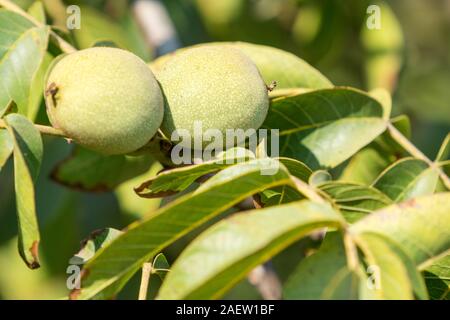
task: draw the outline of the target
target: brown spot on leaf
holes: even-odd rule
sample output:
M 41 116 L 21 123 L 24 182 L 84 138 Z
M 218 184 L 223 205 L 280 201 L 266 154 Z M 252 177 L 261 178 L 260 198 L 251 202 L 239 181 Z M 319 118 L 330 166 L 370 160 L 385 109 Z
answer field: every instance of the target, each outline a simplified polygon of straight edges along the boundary
M 405 209 L 415 207 L 417 206 L 417 203 L 415 199 L 414 198 L 409 200 L 408 200 L 401 203 L 399 205 L 400 208 Z
M 81 293 L 81 288 L 79 289 L 73 289 L 69 294 L 69 299 L 72 300 L 77 300 L 79 296 Z M 82 269 L 80 275 L 80 285 L 82 282 L 82 280 L 86 278 L 89 274 L 89 269 Z
M 33 258 L 33 261 L 30 263 L 28 265 L 30 269 L 36 269 L 40 267 L 39 259 L 38 257 L 39 245 L 39 241 L 35 240 L 37 241 L 34 241 L 30 249 L 29 249 L 31 254 Z
M 139 197 L 151 199 L 152 198 L 159 198 L 173 195 L 179 193 L 176 191 L 170 190 L 158 192 L 145 192 L 153 183 L 156 178 L 156 177 L 144 182 L 139 186 L 135 188 L 134 189 L 135 192 Z M 167 171 L 165 168 L 158 173 L 158 175 L 162 172 Z
M 104 229 L 98 229 L 93 231 L 88 235 L 88 236 L 80 242 L 81 248 L 79 249 L 83 249 L 90 240 L 94 240 L 106 230 Z
M 81 294 L 81 289 L 74 289 L 70 292 L 69 296 L 69 300 L 77 300 L 79 295 Z
M 81 280 L 85 279 L 89 274 L 90 273 L 89 269 L 82 269 L 80 276 Z
M 156 193 L 152 192 L 145 193 L 137 191 L 135 190 L 136 194 L 140 197 L 148 199 L 159 198 L 166 197 L 177 194 L 179 192 L 175 191 L 168 191 L 160 192 Z

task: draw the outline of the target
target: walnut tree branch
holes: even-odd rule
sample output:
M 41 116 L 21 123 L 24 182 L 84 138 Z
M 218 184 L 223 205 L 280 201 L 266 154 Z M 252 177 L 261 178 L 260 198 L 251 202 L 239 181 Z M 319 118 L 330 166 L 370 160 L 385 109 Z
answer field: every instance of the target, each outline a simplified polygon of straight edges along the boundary
M 437 171 L 446 188 L 450 190 L 450 179 L 442 169 L 439 164 L 431 160 L 421 151 L 417 148 L 397 129 L 390 123 L 388 123 L 388 130 L 394 140 L 406 150 L 410 154 L 416 158 L 424 161 L 432 168 Z
M 60 137 L 67 139 L 68 139 L 64 133 L 60 130 L 49 126 L 34 124 L 35 128 L 41 133 L 47 135 L 55 136 Z M 6 129 L 7 127 L 7 125 L 4 120 L 0 119 L 0 128 L 2 128 Z
M 142 272 L 140 288 L 139 293 L 138 300 L 147 300 L 147 295 L 150 277 L 152 272 L 153 266 L 151 262 L 148 262 L 143 264 L 142 268 Z

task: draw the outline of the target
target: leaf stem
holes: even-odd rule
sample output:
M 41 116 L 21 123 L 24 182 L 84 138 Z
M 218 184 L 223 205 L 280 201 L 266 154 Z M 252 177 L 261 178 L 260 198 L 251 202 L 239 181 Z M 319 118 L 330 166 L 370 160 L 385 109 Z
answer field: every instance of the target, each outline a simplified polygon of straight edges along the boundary
M 355 240 L 352 235 L 347 231 L 349 230 L 344 230 L 343 237 L 345 250 L 347 259 L 347 263 L 350 270 L 352 270 L 358 273 L 359 261 L 357 247 L 355 242 L 356 238 Z
M 16 13 L 21 15 L 38 27 L 43 27 L 47 25 L 43 24 L 30 15 L 25 11 L 17 5 L 9 0 L 0 0 L 0 6 L 8 10 Z M 78 50 L 58 35 L 50 28 L 50 36 L 54 38 L 57 42 L 62 51 L 66 53 L 72 53 Z
M 312 91 L 311 89 L 305 88 L 285 88 L 281 89 L 277 89 L 273 91 L 269 92 L 269 98 L 271 99 L 284 98 L 297 95 L 306 93 Z
M 152 263 L 148 262 L 143 264 L 142 269 L 142 274 L 140 288 L 138 300 L 147 300 L 147 295 L 149 284 L 150 277 L 153 269 Z
M 441 168 L 437 163 L 431 160 L 421 151 L 417 148 L 397 129 L 395 127 L 392 123 L 388 123 L 387 127 L 393 139 L 400 145 L 409 153 L 416 158 L 425 161 L 429 166 L 437 171 L 446 188 L 450 190 L 450 179 Z
M 326 202 L 323 197 L 316 192 L 313 188 L 304 182 L 297 178 L 293 176 L 291 176 L 291 178 L 294 183 L 297 190 L 311 200 L 317 202 L 321 203 L 325 203 Z
M 65 138 L 67 139 L 66 135 L 60 130 L 49 126 L 34 124 L 36 125 L 34 125 L 37 130 L 43 134 L 48 135 L 60 137 Z M 0 128 L 6 129 L 7 127 L 7 125 L 4 120 L 0 119 Z

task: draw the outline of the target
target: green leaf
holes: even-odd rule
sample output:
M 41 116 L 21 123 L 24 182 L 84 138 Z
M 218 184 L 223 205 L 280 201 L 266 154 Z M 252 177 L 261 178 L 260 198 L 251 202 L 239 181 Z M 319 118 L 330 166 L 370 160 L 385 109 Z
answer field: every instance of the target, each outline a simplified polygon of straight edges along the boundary
M 153 259 L 152 268 L 152 273 L 158 275 L 162 281 L 164 281 L 167 274 L 170 270 L 170 266 L 164 254 L 160 253 Z
M 28 14 L 29 14 L 38 21 L 43 24 L 46 24 L 46 18 L 44 6 L 42 2 L 40 1 L 35 1 L 28 9 Z
M 3 166 L 4 166 L 11 155 L 13 151 L 14 145 L 12 138 L 8 131 L 4 129 L 0 129 L 0 170 L 1 170 Z
M 447 254 L 442 258 L 435 262 L 426 269 L 423 273 L 430 296 L 431 300 L 450 300 L 450 254 Z
M 130 279 L 134 275 L 135 271 L 133 269 L 132 272 L 128 272 L 123 275 L 115 282 L 100 292 L 91 299 L 95 300 L 102 300 L 114 298 L 120 290 Z M 163 281 L 166 275 L 169 271 L 169 265 L 165 256 L 160 252 L 153 260 L 151 273 L 156 275 Z M 79 291 L 73 291 L 71 295 L 71 299 L 76 299 Z
M 333 278 L 329 286 L 323 295 L 323 299 L 330 300 L 356 300 L 358 297 L 358 287 L 360 284 L 360 278 L 357 273 L 346 268 L 339 270 Z
M 122 183 L 136 176 L 144 173 L 151 167 L 154 162 L 151 156 L 132 156 L 122 155 L 106 156 L 80 147 L 76 147 L 72 155 L 57 166 L 52 173 L 52 178 L 56 181 L 66 186 L 85 191 L 107 191 L 113 189 Z
M 434 161 L 439 162 L 444 161 L 448 159 L 450 155 L 450 134 L 448 134 L 445 138 L 436 157 L 436 160 Z
M 343 241 L 342 234 L 336 232 L 327 234 L 321 246 L 318 251 L 300 262 L 300 263 L 285 283 L 283 293 L 284 298 L 289 299 L 309 300 L 328 299 L 356 299 L 358 296 L 358 288 L 354 286 L 358 281 L 348 281 L 353 279 L 348 276 L 352 274 L 348 267 L 346 252 Z M 338 290 L 341 285 L 347 282 L 349 285 L 347 290 Z
M 417 266 L 424 268 L 428 265 L 433 263 L 438 257 L 446 252 L 450 247 L 450 234 L 447 229 L 450 224 L 450 193 L 441 193 L 409 200 L 403 203 L 395 204 L 381 210 L 375 212 L 360 220 L 350 227 L 350 231 L 358 234 L 367 233 L 377 233 L 385 236 L 397 242 L 412 259 Z
M 109 17 L 101 12 L 91 7 L 84 5 L 81 9 L 82 25 L 81 29 L 73 30 L 74 37 L 79 47 L 83 49 L 92 47 L 95 43 L 104 42 L 111 42 L 117 45 L 122 49 L 126 49 L 140 55 L 144 59 L 148 59 L 148 52 L 143 52 L 141 45 L 136 42 L 125 29 L 121 26 L 119 22 L 113 20 Z
M 308 181 L 309 184 L 314 187 L 318 187 L 320 185 L 328 182 L 332 180 L 332 176 L 331 175 L 328 171 L 324 170 L 318 170 L 314 172 L 313 172 Z
M 394 162 L 400 157 L 405 157 L 409 154 L 393 139 L 388 131 L 385 131 L 384 133 L 350 159 L 349 163 L 344 170 L 340 178 L 341 181 L 365 184 L 372 184 L 385 168 Z M 405 116 L 400 116 L 390 120 L 392 125 L 408 138 L 411 136 L 411 131 L 409 118 Z
M 344 182 L 351 183 L 365 184 L 368 185 L 372 184 L 383 170 L 391 164 L 395 159 L 390 160 L 390 156 L 375 148 L 372 144 L 363 149 L 351 158 L 347 166 L 346 166 L 339 179 Z
M 279 157 L 280 158 L 275 158 L 279 161 L 287 168 L 291 175 L 292 175 L 305 182 L 308 182 L 309 178 L 312 173 L 312 171 L 307 165 L 300 161 L 293 159 L 289 158 Z
M 315 203 L 307 200 L 281 206 L 241 213 L 218 223 L 206 231 L 186 248 L 174 264 L 159 292 L 158 299 L 212 299 L 220 297 L 256 266 L 264 262 L 292 243 L 314 230 L 324 227 L 341 227 L 343 223 L 341 216 L 328 205 Z
M 124 273 L 108 286 L 98 293 L 90 298 L 92 300 L 110 300 L 115 299 L 118 292 L 126 285 L 128 281 L 132 278 L 136 271 L 132 269 L 131 271 Z M 79 298 L 80 290 L 73 290 L 69 296 L 71 300 L 75 300 Z
M 415 291 L 418 297 L 422 299 L 427 299 L 428 297 L 425 284 L 414 263 L 395 242 L 379 234 L 373 233 L 363 233 L 359 239 L 359 244 L 365 255 L 368 265 L 368 269 L 372 270 L 375 281 L 371 286 L 363 289 L 371 291 L 371 296 L 379 299 L 388 300 L 412 300 L 414 297 L 413 292 Z
M 159 162 L 154 162 L 146 173 L 135 177 L 122 183 L 117 187 L 115 188 L 114 192 L 117 198 L 119 206 L 123 214 L 132 219 L 133 221 L 142 217 L 149 213 L 158 209 L 161 203 L 161 199 L 147 199 L 139 197 L 133 189 L 142 182 L 156 176 L 161 169 L 163 168 Z
M 44 58 L 37 72 L 36 72 L 35 76 L 31 85 L 30 92 L 28 112 L 27 114 L 28 118 L 32 120 L 36 119 L 40 107 L 43 99 L 43 91 L 42 89 L 45 85 L 45 79 L 46 73 L 53 60 L 53 56 L 51 54 L 47 53 Z
M 244 52 L 247 56 L 251 58 L 260 71 L 267 85 L 273 81 L 277 82 L 277 89 L 292 88 L 306 88 L 317 89 L 330 88 L 334 85 L 318 71 L 303 60 L 291 53 L 276 48 L 265 46 L 241 42 L 231 43 Z
M 438 180 L 439 175 L 437 171 L 429 166 L 425 161 L 412 158 L 405 158 L 396 162 L 387 168 L 373 184 L 373 186 L 384 193 L 391 198 L 394 202 L 398 202 L 414 198 L 419 196 L 432 194 L 435 190 Z
M 277 99 L 272 102 L 269 113 L 263 126 L 270 129 L 280 129 L 280 155 L 295 158 L 302 161 L 312 169 L 327 168 L 332 168 L 343 162 L 372 141 L 386 129 L 386 122 L 383 118 L 383 109 L 379 102 L 362 92 L 348 88 L 337 88 L 314 91 L 286 98 Z
M 82 281 L 82 287 L 79 298 L 84 299 L 91 298 L 116 281 L 125 274 L 136 272 L 142 264 L 158 253 L 164 248 L 192 230 L 248 197 L 265 189 L 279 185 L 290 184 L 291 180 L 288 172 L 282 165 L 275 175 L 261 175 L 261 171 L 269 166 L 278 167 L 279 163 L 273 160 L 268 164 L 267 158 L 252 161 L 235 165 L 220 172 L 214 177 L 209 180 L 199 189 L 172 202 L 140 221 L 130 225 L 125 233 L 109 245 L 99 251 L 95 257 L 85 266 L 86 275 Z
M 43 146 L 41 137 L 39 132 L 29 120 L 22 116 L 17 114 L 10 114 L 4 118 L 9 132 L 14 142 L 14 156 L 15 186 L 19 231 L 19 251 L 26 264 L 33 269 L 39 267 L 38 249 L 40 238 L 36 212 L 34 182 L 37 177 L 39 172 L 43 154 Z
M 155 177 L 143 183 L 137 188 L 135 189 L 138 195 L 145 198 L 157 198 L 174 194 L 185 190 L 197 180 L 205 175 L 213 173 L 237 163 L 242 162 L 254 157 L 249 150 L 234 148 L 225 152 L 216 159 L 205 162 L 201 164 L 182 167 L 162 172 Z
M 404 156 L 408 154 L 400 144 L 392 136 L 390 131 L 386 131 L 378 138 L 374 142 L 377 146 L 379 150 L 383 151 L 383 153 L 391 154 L 397 157 Z M 405 115 L 401 115 L 394 118 L 390 119 L 390 121 L 394 128 L 404 135 L 407 139 L 411 139 L 411 123 L 409 117 Z
M 2 45 L 0 48 L 0 58 L 4 59 L 3 58 L 8 52 L 10 48 L 20 37 L 24 33 L 30 29 L 34 27 L 34 24 L 27 19 L 20 15 L 11 11 L 0 8 L 0 29 L 2 40 Z
M 81 247 L 80 251 L 71 258 L 69 262 L 70 264 L 81 265 L 87 263 L 95 254 L 98 250 L 114 240 L 116 238 L 124 232 L 111 228 L 107 228 L 105 229 L 97 230 L 91 233 L 88 238 L 83 241 Z
M 125 8 L 128 7 L 121 21 L 121 26 L 125 31 L 129 40 L 131 48 L 134 53 L 140 57 L 145 61 L 149 61 L 155 55 L 154 48 L 150 48 L 148 41 L 145 35 L 142 31 L 141 27 L 136 20 L 135 13 L 131 10 L 131 6 L 127 6 L 125 3 Z M 122 12 L 126 10 L 122 10 Z
M 32 84 L 46 53 L 48 40 L 49 31 L 49 27 L 36 27 L 25 18 L 18 14 L 0 8 L 0 77 L 2 80 L 2 86 L 0 86 L 0 114 L 3 114 L 5 110 L 13 100 L 16 104 L 20 113 L 29 117 L 30 109 L 30 92 Z
M 81 242 L 81 247 L 78 253 L 72 256 L 68 263 L 71 265 L 77 265 L 80 267 L 92 258 L 98 250 L 99 250 L 110 243 L 124 232 L 111 228 L 106 228 L 93 231 L 88 237 Z M 90 299 L 97 300 L 115 299 L 117 293 L 130 279 L 135 274 L 134 273 L 128 273 L 123 275 L 112 284 L 104 289 Z M 79 290 L 73 290 L 70 294 L 70 299 L 76 299 L 79 294 Z
M 287 185 L 265 190 L 259 194 L 261 202 L 264 207 L 272 206 L 287 203 L 304 199 L 304 196 L 301 194 L 294 188 Z M 281 158 L 275 158 L 279 161 L 287 168 L 291 175 L 307 183 L 312 173 L 311 169 L 303 163 L 297 160 L 289 158 L 279 157 Z
M 391 114 L 392 106 L 392 98 L 390 94 L 386 89 L 382 88 L 379 88 L 372 90 L 368 93 L 378 101 L 379 101 L 382 106 L 384 111 L 383 116 L 385 120 L 389 120 Z
M 329 195 L 349 223 L 353 223 L 374 211 L 392 204 L 392 200 L 380 191 L 372 187 L 356 184 L 340 182 L 330 182 L 320 186 L 320 189 L 328 195 Z
M 304 199 L 304 196 L 301 194 L 294 188 L 290 186 L 282 186 L 266 190 L 265 190 L 259 194 L 261 202 L 264 207 L 274 206 L 278 205 L 292 202 Z
M 100 249 L 110 243 L 124 232 L 111 228 L 106 228 L 104 229 L 96 230 L 89 235 L 87 239 L 83 240 L 81 244 L 81 248 L 78 253 L 73 256 L 69 261 L 69 264 L 74 265 L 82 265 L 87 263 L 95 254 Z M 113 284 L 105 289 L 97 295 L 92 298 L 94 300 L 102 300 L 110 298 L 114 296 L 119 286 L 123 285 L 134 275 L 129 273 L 124 275 Z M 73 290 L 70 295 L 71 300 L 76 298 L 80 292 L 77 290 Z

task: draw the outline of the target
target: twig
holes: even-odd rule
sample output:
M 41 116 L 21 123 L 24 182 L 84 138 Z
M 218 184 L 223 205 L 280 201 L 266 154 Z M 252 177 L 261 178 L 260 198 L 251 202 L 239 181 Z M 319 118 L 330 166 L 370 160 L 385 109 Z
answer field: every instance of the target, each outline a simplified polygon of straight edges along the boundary
M 304 182 L 297 178 L 293 176 L 291 176 L 291 178 L 294 183 L 297 190 L 311 200 L 320 203 L 324 203 L 326 202 L 323 197 L 318 194 L 313 188 Z
M 42 27 L 47 26 L 40 22 L 30 15 L 17 5 L 8 0 L 0 0 L 0 6 L 6 8 L 6 9 L 21 15 L 38 27 Z M 52 30 L 50 28 L 50 36 L 54 38 L 57 42 L 62 51 L 66 53 L 71 53 L 76 51 L 78 50 L 62 38 Z
M 352 271 L 358 272 L 359 262 L 357 247 L 355 243 L 355 239 L 353 237 L 348 231 L 349 230 L 344 230 L 344 232 L 343 236 L 345 251 L 347 259 L 347 263 L 350 270 L 354 270 Z
M 68 31 L 66 24 L 66 6 L 63 2 L 63 0 L 42 0 L 45 10 L 51 18 L 52 20 L 52 24 L 56 27 L 62 30 L 67 31 Z
M 144 35 L 147 43 L 149 46 L 156 49 L 158 56 L 178 49 L 181 45 L 178 39 L 176 31 L 168 13 L 163 4 L 158 0 L 139 0 L 134 2 L 131 8 L 136 21 Z
M 282 286 L 279 277 L 273 269 L 269 264 L 263 264 L 265 265 L 260 265 L 251 271 L 247 278 L 250 283 L 255 286 L 261 295 L 264 300 L 280 300 L 282 296 Z
M 149 284 L 150 277 L 152 272 L 152 263 L 148 262 L 143 264 L 142 269 L 142 274 L 140 288 L 138 300 L 147 300 L 147 295 Z
M 60 137 L 68 139 L 64 133 L 60 130 L 49 126 L 34 124 L 36 125 L 34 125 L 37 130 L 43 134 Z M 4 120 L 0 119 L 0 128 L 2 128 L 6 129 L 7 127 L 7 125 Z
M 390 123 L 388 123 L 388 129 L 393 139 L 400 145 L 410 154 L 416 158 L 424 161 L 432 168 L 437 171 L 446 188 L 450 190 L 450 179 L 441 168 L 438 164 L 431 160 L 422 152 L 418 149 L 399 131 Z

